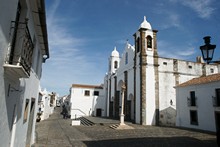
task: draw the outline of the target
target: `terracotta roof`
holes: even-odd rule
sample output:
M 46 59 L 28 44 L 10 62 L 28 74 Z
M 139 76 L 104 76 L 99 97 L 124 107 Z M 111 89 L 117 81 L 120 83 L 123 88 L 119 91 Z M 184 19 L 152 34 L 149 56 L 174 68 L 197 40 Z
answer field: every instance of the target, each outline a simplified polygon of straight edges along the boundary
M 91 85 L 77 84 L 72 84 L 72 87 L 75 88 L 86 88 L 99 89 L 103 89 L 102 85 Z
M 194 85 L 204 84 L 217 81 L 220 81 L 220 73 L 216 74 L 206 76 L 202 76 L 197 78 L 193 78 L 193 79 L 178 85 L 177 87 L 183 87 L 187 86 Z

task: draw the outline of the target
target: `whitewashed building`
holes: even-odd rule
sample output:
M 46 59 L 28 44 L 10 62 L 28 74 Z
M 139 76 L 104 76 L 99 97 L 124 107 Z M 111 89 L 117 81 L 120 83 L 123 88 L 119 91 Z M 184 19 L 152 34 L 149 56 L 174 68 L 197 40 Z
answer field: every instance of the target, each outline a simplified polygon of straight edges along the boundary
M 97 85 L 87 85 L 77 84 L 73 84 L 71 88 L 70 89 L 71 116 L 71 119 L 73 119 L 84 116 L 97 116 L 101 117 L 102 116 L 106 116 L 106 100 L 104 96 L 103 86 Z
M 1 0 L 0 3 L 0 113 L 1 111 L 0 120 L 0 142 L 2 147 L 19 147 L 30 146 L 34 143 L 36 116 L 39 93 L 39 86 L 42 70 L 42 63 L 49 57 L 49 53 L 47 35 L 46 20 L 44 0 Z
M 220 129 L 220 73 L 216 74 L 215 74 L 207 76 L 201 76 L 201 77 L 190 80 L 181 84 L 176 87 L 176 92 L 177 98 L 176 100 L 177 110 L 176 125 L 182 127 L 191 128 L 209 131 L 215 132 L 218 129 Z
M 50 115 L 54 112 L 54 108 L 56 107 L 56 101 L 58 97 L 58 94 L 57 94 L 53 92 L 52 93 L 48 92 L 45 88 L 43 91 L 40 88 L 38 103 L 38 107 L 37 116 L 40 115 L 41 120 L 43 120 L 48 119 Z
M 209 65 L 202 62 L 201 57 L 195 62 L 186 61 L 170 58 L 163 58 L 158 55 L 157 42 L 157 30 L 152 29 L 150 24 L 144 17 L 144 20 L 140 25 L 137 31 L 134 35 L 134 46 L 127 42 L 121 57 L 115 47 L 109 59 L 109 67 L 107 75 L 105 76 L 104 87 L 105 95 L 107 102 L 107 116 L 112 117 L 119 118 L 121 103 L 121 87 L 124 82 L 126 88 L 125 93 L 124 108 L 125 120 L 144 125 L 169 125 L 174 126 L 176 121 L 176 92 L 174 87 L 193 78 L 211 74 L 218 73 L 220 68 L 218 65 Z

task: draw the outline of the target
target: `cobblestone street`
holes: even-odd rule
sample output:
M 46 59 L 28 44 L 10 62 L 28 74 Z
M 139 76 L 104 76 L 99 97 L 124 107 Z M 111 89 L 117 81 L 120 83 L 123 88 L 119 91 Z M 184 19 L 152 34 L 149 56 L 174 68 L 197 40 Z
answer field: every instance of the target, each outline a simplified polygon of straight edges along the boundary
M 63 119 L 60 113 L 60 108 L 56 108 L 55 113 L 51 115 L 49 119 L 37 123 L 36 128 L 36 144 L 34 144 L 34 147 L 93 147 L 135 147 L 171 147 L 217 147 L 215 135 L 210 134 L 196 131 L 165 127 L 145 126 L 138 125 L 129 123 L 129 126 L 131 126 L 135 129 L 121 130 L 116 130 L 109 127 L 110 125 L 105 119 L 95 118 L 91 118 L 96 125 L 91 126 L 71 126 L 71 119 Z M 113 123 L 117 121 L 112 121 Z

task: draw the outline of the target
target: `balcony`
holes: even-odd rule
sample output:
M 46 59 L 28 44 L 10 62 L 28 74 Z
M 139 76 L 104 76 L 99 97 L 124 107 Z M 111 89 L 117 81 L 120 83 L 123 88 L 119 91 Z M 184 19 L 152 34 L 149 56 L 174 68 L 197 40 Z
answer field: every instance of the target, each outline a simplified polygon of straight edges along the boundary
M 6 57 L 5 62 L 3 66 L 6 74 L 11 77 L 22 78 L 27 78 L 30 76 L 30 72 L 32 61 L 32 57 L 34 46 L 32 42 L 30 34 L 27 26 L 27 22 L 22 23 L 20 22 L 12 22 L 10 35 L 11 34 L 13 34 L 11 37 L 11 44 L 8 49 L 8 52 Z
M 220 107 L 220 98 L 218 97 L 216 97 L 212 96 L 212 100 L 214 108 L 215 107 Z
M 195 97 L 189 97 L 191 98 L 187 97 L 187 105 L 190 107 L 197 107 L 197 98 Z

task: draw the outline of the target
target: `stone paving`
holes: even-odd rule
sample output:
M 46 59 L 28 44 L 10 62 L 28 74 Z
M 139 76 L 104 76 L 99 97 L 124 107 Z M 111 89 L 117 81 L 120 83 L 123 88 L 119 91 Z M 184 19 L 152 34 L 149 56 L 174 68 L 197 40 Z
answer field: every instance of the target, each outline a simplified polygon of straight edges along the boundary
M 147 126 L 143 126 L 129 123 L 127 124 L 135 129 L 121 130 L 116 130 L 109 127 L 111 125 L 120 122 L 115 120 L 96 118 L 95 117 L 89 118 L 97 125 L 91 126 L 71 126 L 71 119 L 63 119 L 60 113 L 60 108 L 56 108 L 55 113 L 51 115 L 49 119 L 37 123 L 36 128 L 36 143 L 32 146 L 37 147 L 217 147 L 215 135 L 207 133 L 197 131 L 187 130 L 176 128 L 165 127 Z

